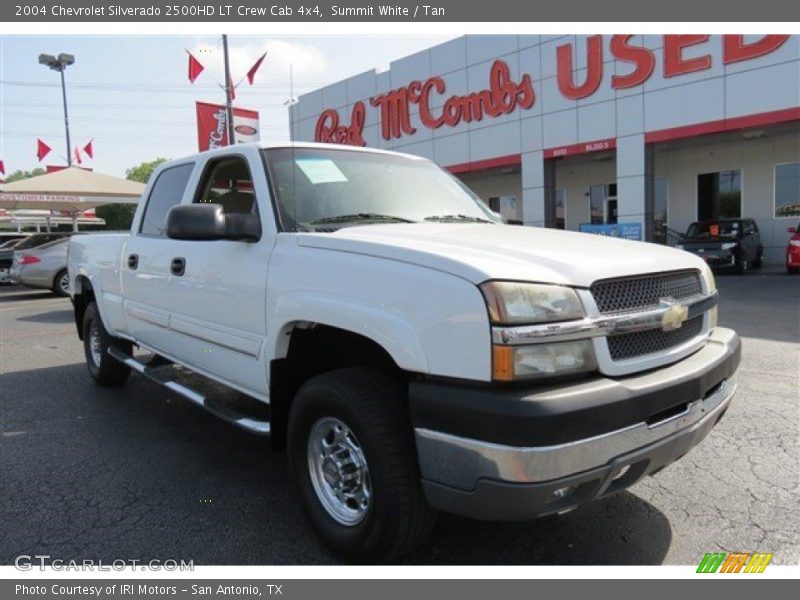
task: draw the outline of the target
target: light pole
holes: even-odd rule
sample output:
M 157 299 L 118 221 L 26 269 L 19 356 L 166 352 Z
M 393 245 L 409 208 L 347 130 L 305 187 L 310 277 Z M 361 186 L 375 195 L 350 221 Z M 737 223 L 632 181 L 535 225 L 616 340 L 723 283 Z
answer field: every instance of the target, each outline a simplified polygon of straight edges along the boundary
M 67 104 L 65 80 L 64 72 L 67 66 L 74 64 L 75 60 L 74 55 L 61 53 L 57 57 L 46 54 L 39 54 L 39 63 L 46 66 L 51 69 L 60 73 L 61 82 L 64 117 L 66 136 L 66 155 L 68 166 L 72 166 L 72 159 L 69 126 Z

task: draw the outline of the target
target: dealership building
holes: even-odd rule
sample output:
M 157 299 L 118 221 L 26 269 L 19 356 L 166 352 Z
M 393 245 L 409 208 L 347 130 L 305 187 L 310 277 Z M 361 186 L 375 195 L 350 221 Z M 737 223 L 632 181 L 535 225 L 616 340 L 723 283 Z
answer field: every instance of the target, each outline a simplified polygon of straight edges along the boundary
M 760 230 L 768 262 L 782 262 L 790 226 L 800 223 L 800 37 L 784 35 L 596 35 L 592 36 L 478 35 L 458 38 L 391 63 L 390 70 L 364 72 L 301 96 L 289 113 L 293 140 L 329 142 L 396 150 L 430 158 L 456 175 L 498 212 L 525 225 L 594 231 L 669 243 L 694 220 L 730 217 L 754 217 Z

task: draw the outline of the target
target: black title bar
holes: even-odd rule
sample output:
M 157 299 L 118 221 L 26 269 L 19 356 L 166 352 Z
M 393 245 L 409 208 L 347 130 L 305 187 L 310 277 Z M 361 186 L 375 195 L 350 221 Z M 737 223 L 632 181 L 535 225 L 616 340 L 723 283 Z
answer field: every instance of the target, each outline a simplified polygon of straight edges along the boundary
M 296 0 L 277 2 L 258 0 L 187 1 L 183 0 L 13 0 L 0 3 L 0 21 L 5 22 L 272 22 L 512 22 L 759 22 L 793 22 L 798 16 L 796 4 L 785 0 L 730 0 L 726 2 L 687 0 L 546 0 L 430 0 L 422 3 L 405 0 L 388 1 L 346 0 L 339 2 L 323 2 Z

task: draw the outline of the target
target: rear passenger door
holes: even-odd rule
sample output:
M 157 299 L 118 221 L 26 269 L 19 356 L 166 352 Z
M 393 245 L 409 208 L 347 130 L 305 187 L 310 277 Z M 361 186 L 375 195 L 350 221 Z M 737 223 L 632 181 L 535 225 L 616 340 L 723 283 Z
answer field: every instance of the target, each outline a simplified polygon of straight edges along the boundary
M 142 212 L 134 224 L 120 264 L 123 292 L 123 307 L 128 329 L 133 338 L 150 349 L 163 352 L 176 349 L 169 327 L 170 293 L 168 286 L 170 278 L 170 262 L 174 254 L 172 247 L 175 242 L 166 237 L 166 217 L 170 208 L 182 202 L 187 192 L 187 187 L 195 167 L 194 161 L 172 165 L 156 173 Z

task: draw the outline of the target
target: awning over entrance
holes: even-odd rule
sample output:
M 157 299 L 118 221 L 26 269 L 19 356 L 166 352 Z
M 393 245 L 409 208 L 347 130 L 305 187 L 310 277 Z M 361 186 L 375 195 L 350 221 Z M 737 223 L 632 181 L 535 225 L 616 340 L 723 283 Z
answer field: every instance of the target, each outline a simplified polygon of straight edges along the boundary
M 73 227 L 77 227 L 79 215 L 88 209 L 114 203 L 137 204 L 145 187 L 143 184 L 116 177 L 72 167 L 59 171 L 11 183 L 0 185 L 0 208 L 11 210 L 34 209 L 57 211 L 62 215 L 69 215 L 72 219 Z

